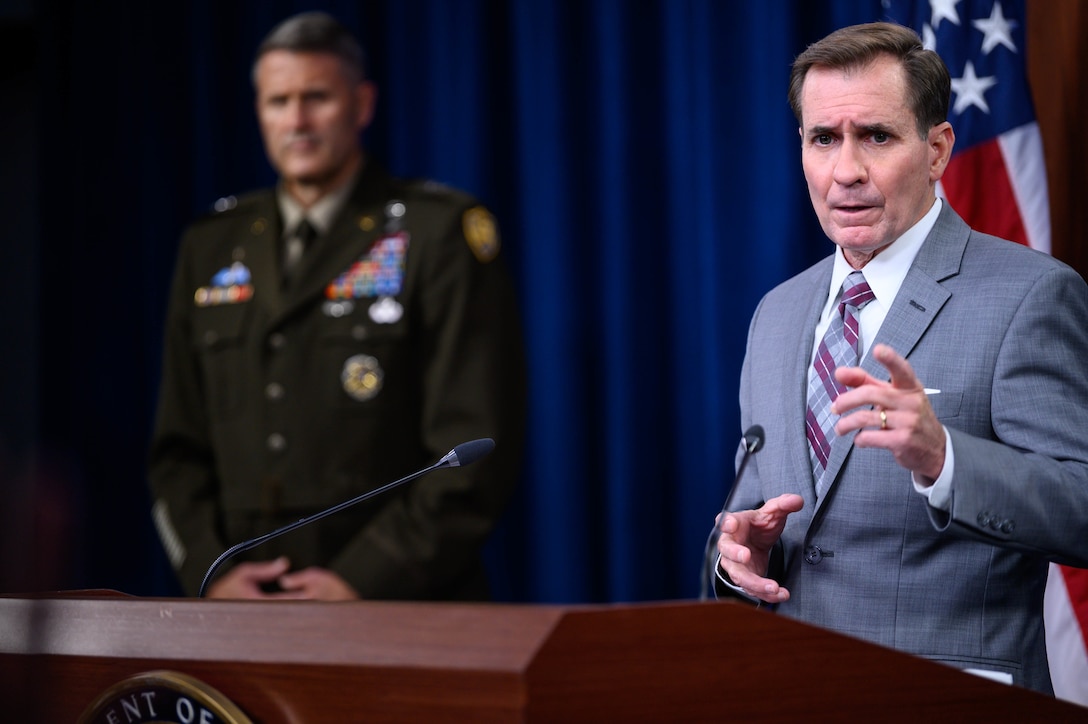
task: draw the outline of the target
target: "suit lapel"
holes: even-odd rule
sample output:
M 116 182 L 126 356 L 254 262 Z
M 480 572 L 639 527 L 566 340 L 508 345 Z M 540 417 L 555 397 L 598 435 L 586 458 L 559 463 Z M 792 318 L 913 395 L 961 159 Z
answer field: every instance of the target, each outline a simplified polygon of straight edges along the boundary
M 945 202 L 937 221 L 915 259 L 873 343 L 887 344 L 908 360 L 921 337 L 930 326 L 951 295 L 941 283 L 958 273 L 970 232 L 969 228 Z M 867 354 L 861 366 L 877 379 L 890 379 L 887 371 Z
M 796 318 L 804 320 L 803 326 L 792 347 L 784 351 L 782 381 L 789 386 L 787 394 L 781 396 L 786 408 L 780 411 L 783 420 L 800 420 L 790 431 L 791 466 L 794 480 L 809 481 L 808 485 L 799 485 L 800 491 L 805 502 L 804 510 L 812 511 L 816 504 L 815 488 L 812 479 L 812 467 L 806 430 L 805 411 L 807 407 L 809 370 L 811 366 L 816 326 L 827 297 L 833 265 L 833 257 L 829 257 L 817 268 L 804 292 L 797 295 Z M 802 414 L 797 415 L 798 408 Z

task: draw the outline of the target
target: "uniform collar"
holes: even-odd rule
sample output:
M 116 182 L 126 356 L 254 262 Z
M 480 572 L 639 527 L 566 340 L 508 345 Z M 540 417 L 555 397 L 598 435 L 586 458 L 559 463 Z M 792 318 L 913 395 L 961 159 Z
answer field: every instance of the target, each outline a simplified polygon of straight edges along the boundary
M 284 234 L 292 234 L 303 217 L 307 218 L 320 235 L 326 235 L 331 228 L 338 215 L 345 205 L 360 177 L 362 171 L 358 171 L 343 184 L 325 195 L 308 209 L 304 209 L 286 190 L 281 181 L 276 188 L 276 199 L 283 223 Z

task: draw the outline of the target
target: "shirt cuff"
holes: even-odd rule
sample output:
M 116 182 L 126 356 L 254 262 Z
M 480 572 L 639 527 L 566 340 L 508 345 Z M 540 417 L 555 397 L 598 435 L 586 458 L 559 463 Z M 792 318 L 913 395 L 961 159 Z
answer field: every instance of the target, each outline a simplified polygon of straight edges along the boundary
M 947 512 L 951 512 L 952 483 L 954 468 L 954 455 L 951 438 L 946 427 L 942 426 L 945 434 L 945 458 L 944 465 L 939 475 L 932 485 L 924 486 L 920 484 L 916 476 L 912 473 L 912 481 L 916 491 L 927 498 L 929 505 L 937 509 Z
M 720 565 L 721 554 L 719 553 L 715 560 L 714 567 L 715 575 L 718 581 L 723 585 L 740 596 L 758 605 L 763 602 L 759 599 L 751 596 L 743 589 L 732 582 L 728 575 Z M 716 588 L 714 596 L 718 597 Z

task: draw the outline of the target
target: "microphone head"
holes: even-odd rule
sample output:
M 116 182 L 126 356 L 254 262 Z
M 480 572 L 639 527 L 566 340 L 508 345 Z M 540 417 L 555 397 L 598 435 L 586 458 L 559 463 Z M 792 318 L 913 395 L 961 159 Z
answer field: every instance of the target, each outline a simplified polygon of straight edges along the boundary
M 749 453 L 754 453 L 761 449 L 764 442 L 764 430 L 761 425 L 755 424 L 750 427 L 743 435 L 744 445 Z
M 457 445 L 442 460 L 450 467 L 464 466 L 473 463 L 489 454 L 495 448 L 495 442 L 490 438 L 482 438 Z

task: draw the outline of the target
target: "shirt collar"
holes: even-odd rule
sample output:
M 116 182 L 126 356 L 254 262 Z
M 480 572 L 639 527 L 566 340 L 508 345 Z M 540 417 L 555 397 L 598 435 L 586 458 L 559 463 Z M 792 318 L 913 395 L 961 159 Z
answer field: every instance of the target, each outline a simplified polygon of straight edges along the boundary
M 286 190 L 281 182 L 277 186 L 276 193 L 277 201 L 283 222 L 283 232 L 285 236 L 293 234 L 298 224 L 304 216 L 309 220 L 319 235 L 324 235 L 330 230 L 338 214 L 345 204 L 357 180 L 358 172 L 345 183 L 322 197 L 308 209 L 304 209 Z

